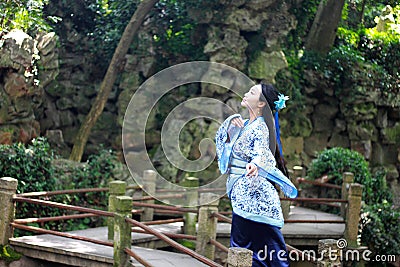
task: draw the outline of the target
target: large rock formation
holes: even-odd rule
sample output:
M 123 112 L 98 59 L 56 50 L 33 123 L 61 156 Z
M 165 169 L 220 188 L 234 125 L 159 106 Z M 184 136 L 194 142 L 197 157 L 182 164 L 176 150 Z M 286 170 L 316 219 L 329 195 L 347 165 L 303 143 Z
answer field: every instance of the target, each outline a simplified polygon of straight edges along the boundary
M 26 142 L 40 134 L 40 125 L 37 114 L 43 103 L 44 87 L 58 75 L 58 55 L 56 47 L 57 38 L 54 33 L 43 34 L 34 38 L 19 30 L 14 30 L 3 36 L 0 45 L 0 75 L 1 79 L 0 86 L 0 143 L 10 143 L 18 141 Z M 40 72 L 38 69 L 40 65 Z

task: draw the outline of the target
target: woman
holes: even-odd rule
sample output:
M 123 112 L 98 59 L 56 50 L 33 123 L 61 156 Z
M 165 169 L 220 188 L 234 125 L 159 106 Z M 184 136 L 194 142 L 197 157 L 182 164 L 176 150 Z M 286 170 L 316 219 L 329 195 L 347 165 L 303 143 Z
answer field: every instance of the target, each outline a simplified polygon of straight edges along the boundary
M 271 110 L 277 112 L 280 108 L 285 107 L 285 102 L 288 98 L 278 94 L 277 90 L 271 84 L 259 84 L 252 87 L 244 96 L 240 106 L 247 107 L 249 114 L 249 120 L 243 120 L 239 114 L 234 114 L 226 119 L 217 132 L 216 139 L 218 162 L 221 172 L 229 174 L 227 182 L 227 194 L 231 200 L 233 212 L 231 234 L 231 247 L 243 247 L 253 251 L 253 266 L 289 266 L 286 247 L 282 234 L 280 230 L 284 221 L 278 193 L 273 184 L 280 186 L 284 193 L 290 197 L 297 196 L 297 190 L 287 177 L 287 172 L 280 154 L 280 147 L 276 149 L 275 129 L 272 117 Z M 278 133 L 278 145 L 279 143 L 279 130 Z

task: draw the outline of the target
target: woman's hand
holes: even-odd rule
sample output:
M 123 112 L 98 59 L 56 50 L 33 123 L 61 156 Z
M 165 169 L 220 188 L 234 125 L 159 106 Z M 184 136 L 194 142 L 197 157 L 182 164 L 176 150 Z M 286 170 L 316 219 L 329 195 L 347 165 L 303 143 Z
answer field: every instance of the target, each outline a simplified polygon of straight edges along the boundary
M 244 121 L 239 117 L 235 117 L 237 118 L 233 118 L 231 121 L 232 124 L 238 127 L 244 127 Z
M 247 173 L 246 176 L 257 176 L 258 174 L 258 167 L 253 163 L 248 163 L 246 166 Z

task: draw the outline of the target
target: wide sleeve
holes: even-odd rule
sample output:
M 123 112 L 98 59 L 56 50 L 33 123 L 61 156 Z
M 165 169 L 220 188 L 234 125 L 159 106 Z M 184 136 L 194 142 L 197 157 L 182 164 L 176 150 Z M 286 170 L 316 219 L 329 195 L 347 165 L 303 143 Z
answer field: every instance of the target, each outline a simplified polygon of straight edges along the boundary
M 215 137 L 216 148 L 217 156 L 219 159 L 222 155 L 222 154 L 225 144 L 227 141 L 229 135 L 228 134 L 233 128 L 231 124 L 231 121 L 233 118 L 240 117 L 240 114 L 236 114 L 229 116 L 221 125 L 218 130 Z
M 250 163 L 254 163 L 260 168 L 262 168 L 267 171 L 271 168 L 276 166 L 276 162 L 274 157 L 269 147 L 269 133 L 268 128 L 264 123 L 260 123 L 254 128 L 253 133 L 254 141 L 252 145 L 252 149 L 250 151 L 250 159 L 251 159 Z
M 235 114 L 230 116 L 221 124 L 215 136 L 216 150 L 218 161 L 218 166 L 222 173 L 226 172 L 229 159 L 230 151 L 227 151 L 227 141 L 229 136 L 230 138 L 230 142 L 233 138 L 233 137 L 237 135 L 239 128 L 231 124 L 231 121 L 233 118 L 240 117 L 240 114 Z

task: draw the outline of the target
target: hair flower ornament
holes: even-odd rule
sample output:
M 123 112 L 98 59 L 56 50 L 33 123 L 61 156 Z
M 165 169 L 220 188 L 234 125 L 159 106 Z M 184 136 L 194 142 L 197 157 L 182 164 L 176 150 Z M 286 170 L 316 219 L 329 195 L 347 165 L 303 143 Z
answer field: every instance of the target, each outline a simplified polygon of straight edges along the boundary
M 285 101 L 289 100 L 289 96 L 285 96 L 284 94 L 279 94 L 278 96 L 278 100 L 273 102 L 275 103 L 275 108 L 278 112 L 281 108 L 282 109 L 286 107 L 285 102 Z

